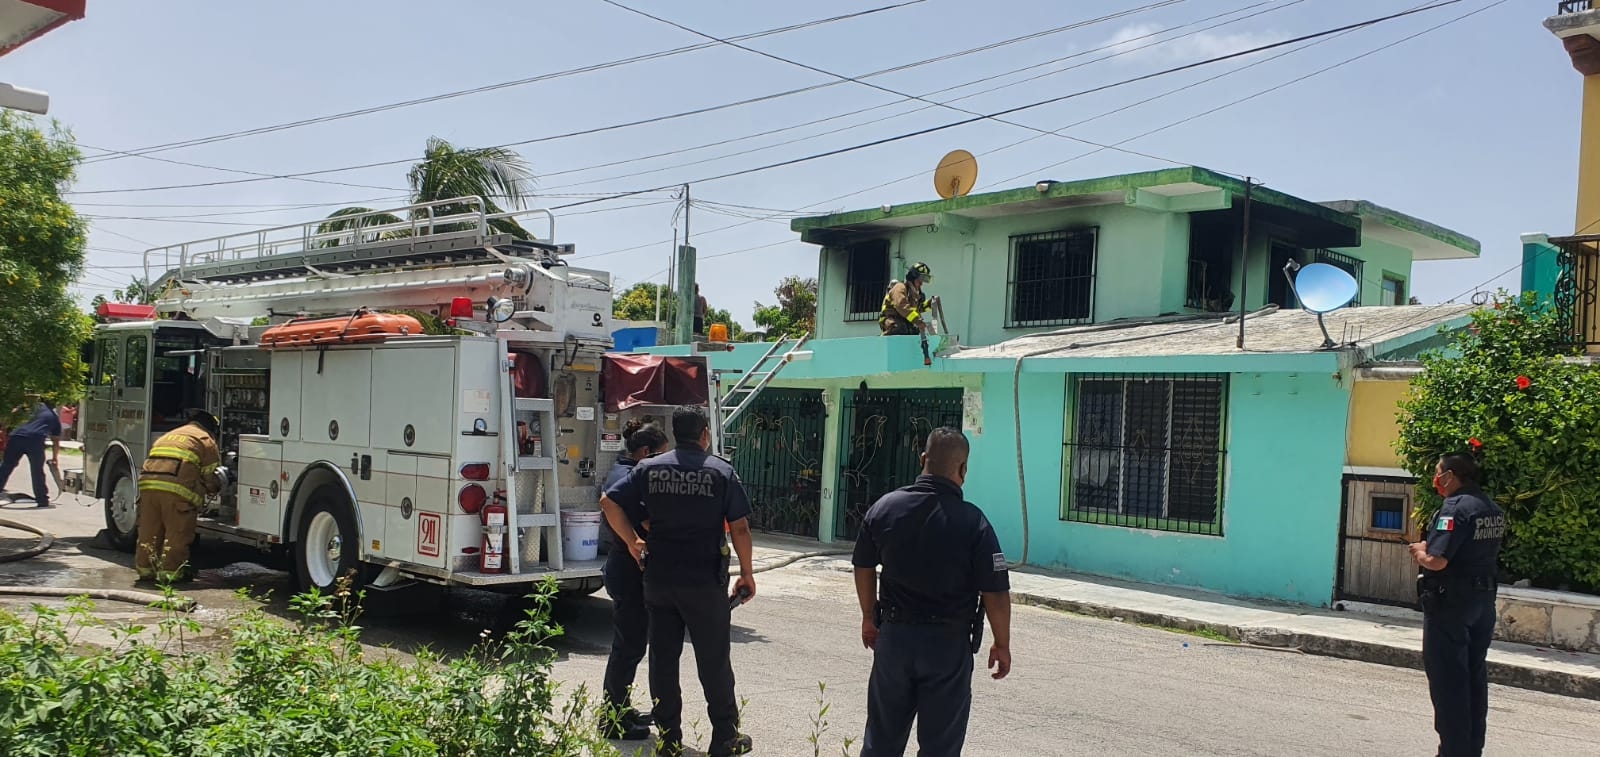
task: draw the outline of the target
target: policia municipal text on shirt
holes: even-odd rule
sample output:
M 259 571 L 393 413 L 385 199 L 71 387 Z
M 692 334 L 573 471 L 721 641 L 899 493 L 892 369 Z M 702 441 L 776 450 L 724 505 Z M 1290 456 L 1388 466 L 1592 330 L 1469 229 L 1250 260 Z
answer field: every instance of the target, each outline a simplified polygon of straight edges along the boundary
M 672 434 L 678 444 L 674 450 L 638 462 L 623 480 L 608 488 L 600 501 L 610 527 L 619 534 L 634 534 L 627 547 L 643 569 L 643 593 L 649 619 L 649 683 L 659 741 L 657 754 L 677 754 L 682 752 L 682 700 L 678 667 L 686 630 L 690 637 L 712 727 L 711 756 L 742 754 L 751 749 L 751 739 L 739 732 L 739 713 L 731 661 L 731 608 L 728 590 L 729 552 L 725 529 L 738 556 L 740 574 L 734 588 L 748 600 L 755 592 L 749 524 L 750 502 L 731 464 L 707 452 L 711 439 L 707 416 L 696 408 L 679 408 L 672 417 Z
M 1433 484 L 1445 501 L 1424 540 L 1410 545 L 1411 555 L 1419 566 L 1418 591 L 1424 614 L 1423 657 L 1434 713 L 1434 726 L 1440 741 L 1438 757 L 1479 757 L 1485 744 L 1488 688 L 1486 659 L 1496 620 L 1498 556 L 1506 528 L 1504 512 L 1479 489 L 1479 467 L 1471 455 L 1460 453 L 1443 456 L 1437 463 Z

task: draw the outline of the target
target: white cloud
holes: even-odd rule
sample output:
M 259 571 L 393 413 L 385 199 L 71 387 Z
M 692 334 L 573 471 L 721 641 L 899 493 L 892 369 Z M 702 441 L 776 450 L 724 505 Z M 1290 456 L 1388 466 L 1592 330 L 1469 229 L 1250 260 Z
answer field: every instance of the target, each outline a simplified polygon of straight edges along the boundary
M 1281 40 L 1286 35 L 1273 31 L 1244 31 L 1233 33 L 1206 31 L 1176 38 L 1157 34 L 1162 27 L 1151 25 L 1131 25 L 1118 30 L 1106 43 L 1111 46 L 1107 53 L 1123 53 L 1113 60 L 1125 62 L 1156 61 L 1166 63 L 1187 63 L 1242 51 Z

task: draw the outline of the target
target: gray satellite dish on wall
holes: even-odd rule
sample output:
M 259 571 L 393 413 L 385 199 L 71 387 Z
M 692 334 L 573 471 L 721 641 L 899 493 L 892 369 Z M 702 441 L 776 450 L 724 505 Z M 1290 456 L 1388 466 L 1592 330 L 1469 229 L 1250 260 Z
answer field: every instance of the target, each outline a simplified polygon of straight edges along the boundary
M 1325 339 L 1320 349 L 1332 349 L 1335 345 L 1323 321 L 1323 315 L 1346 307 L 1352 303 L 1360 293 L 1360 283 L 1346 271 L 1330 264 L 1316 263 L 1303 266 L 1291 260 L 1284 268 L 1284 273 L 1295 295 L 1305 310 L 1315 313 Z

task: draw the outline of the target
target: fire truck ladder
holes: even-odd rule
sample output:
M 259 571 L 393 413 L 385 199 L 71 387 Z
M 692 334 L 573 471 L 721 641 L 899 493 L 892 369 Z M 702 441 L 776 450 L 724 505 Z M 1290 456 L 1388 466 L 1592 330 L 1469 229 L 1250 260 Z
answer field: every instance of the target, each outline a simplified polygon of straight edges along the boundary
M 559 433 L 553 399 L 515 397 L 510 359 L 504 359 L 503 368 L 501 437 L 505 476 L 504 485 L 508 521 L 505 525 L 506 561 L 510 575 L 562 570 L 565 565 L 560 534 L 561 512 L 555 453 Z M 531 548 L 529 555 L 536 555 L 542 528 L 545 535 L 545 559 L 523 561 L 525 543 Z M 523 450 L 518 424 L 525 424 L 536 443 L 533 450 Z M 531 433 L 536 425 L 538 433 Z
M 809 339 L 809 333 L 796 337 L 784 336 L 772 344 L 763 356 L 728 389 L 717 402 L 720 423 L 722 452 L 727 455 L 733 451 L 738 437 L 736 423 L 739 418 L 786 365 L 795 360 L 809 357 L 810 353 L 801 349 Z

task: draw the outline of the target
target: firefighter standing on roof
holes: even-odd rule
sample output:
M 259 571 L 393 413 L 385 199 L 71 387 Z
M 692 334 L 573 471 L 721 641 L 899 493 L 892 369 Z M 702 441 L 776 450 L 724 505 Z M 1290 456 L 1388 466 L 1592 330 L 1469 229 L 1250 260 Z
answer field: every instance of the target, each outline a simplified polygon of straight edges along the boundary
M 221 429 L 216 417 L 205 411 L 192 411 L 190 422 L 160 437 L 147 455 L 138 479 L 138 538 L 135 564 L 140 580 L 189 580 L 195 571 L 187 565 L 190 547 L 195 538 L 198 513 L 206 495 L 220 492 L 227 473 L 221 466 L 217 439 Z
M 896 283 L 887 292 L 881 308 L 879 322 L 881 332 L 883 336 L 904 335 L 915 335 L 927 329 L 925 314 L 930 301 L 922 290 L 923 285 L 932 282 L 931 270 L 927 264 L 919 262 L 907 271 L 905 281 Z

